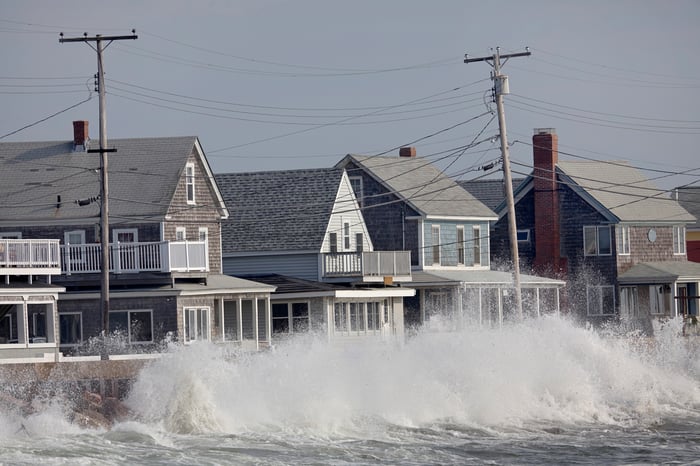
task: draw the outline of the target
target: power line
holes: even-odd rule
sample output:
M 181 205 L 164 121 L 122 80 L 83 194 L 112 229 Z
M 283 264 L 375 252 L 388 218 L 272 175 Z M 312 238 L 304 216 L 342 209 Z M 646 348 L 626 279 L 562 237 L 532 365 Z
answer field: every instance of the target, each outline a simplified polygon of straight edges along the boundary
M 64 109 L 54 113 L 46 117 L 24 126 L 18 129 L 4 135 L 0 136 L 0 139 L 3 139 L 9 136 L 20 132 L 31 127 L 35 126 L 56 116 L 66 112 L 83 104 L 91 100 L 92 96 L 91 93 L 87 99 L 83 100 Z

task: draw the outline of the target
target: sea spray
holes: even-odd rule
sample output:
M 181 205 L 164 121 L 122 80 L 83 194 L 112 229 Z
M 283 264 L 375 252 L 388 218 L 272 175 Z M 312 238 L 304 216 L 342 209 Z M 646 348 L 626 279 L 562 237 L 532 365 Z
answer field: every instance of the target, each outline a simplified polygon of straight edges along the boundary
M 691 356 L 682 351 L 689 342 L 676 334 L 642 352 L 626 338 L 602 336 L 594 330 L 577 327 L 564 318 L 548 317 L 507 325 L 500 329 L 467 328 L 456 332 L 420 332 L 402 347 L 359 339 L 340 345 L 306 336 L 281 343 L 272 350 L 255 354 L 226 351 L 224 347 L 204 343 L 178 348 L 145 369 L 135 383 L 127 402 L 143 422 L 157 423 L 176 433 L 236 433 L 263 430 L 301 430 L 318 436 L 337 431 L 391 425 L 414 427 L 446 422 L 481 428 L 521 428 L 533 423 L 567 424 L 598 423 L 621 426 L 639 422 L 654 423 L 658 418 L 700 408 L 698 372 L 685 370 L 689 365 L 677 359 Z M 675 362 L 669 363 L 669 353 Z

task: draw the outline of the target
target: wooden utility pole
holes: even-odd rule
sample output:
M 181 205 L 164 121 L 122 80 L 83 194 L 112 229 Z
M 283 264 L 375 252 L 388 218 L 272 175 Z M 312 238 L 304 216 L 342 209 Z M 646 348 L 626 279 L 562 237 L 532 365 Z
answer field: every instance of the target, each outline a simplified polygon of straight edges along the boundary
M 100 192 L 101 204 L 100 214 L 101 260 L 101 307 L 103 340 L 107 337 L 109 330 L 109 267 L 110 259 L 109 236 L 109 204 L 108 175 L 108 162 L 107 153 L 116 151 L 116 149 L 107 149 L 106 124 L 105 88 L 103 61 L 103 50 L 115 40 L 134 40 L 138 37 L 132 29 L 132 35 L 120 36 L 108 36 L 96 35 L 89 38 L 86 32 L 83 37 L 65 38 L 60 34 L 59 42 L 85 42 L 93 48 L 97 53 L 98 71 L 97 78 L 99 97 L 100 148 L 96 150 L 88 150 L 89 153 L 100 153 L 101 188 Z M 106 345 L 103 344 L 102 359 L 108 359 Z M 96 47 L 91 46 L 89 42 L 96 42 Z M 109 41 L 107 45 L 103 47 L 103 41 Z
M 508 77 L 500 73 L 501 67 L 509 58 L 527 56 L 532 55 L 528 48 L 525 52 L 501 55 L 499 46 L 495 52 L 492 56 L 470 58 L 465 54 L 464 63 L 483 61 L 490 63 L 494 70 L 492 76 L 494 84 L 494 97 L 497 107 L 503 165 L 504 178 L 508 216 L 509 233 L 513 266 L 513 279 L 518 316 L 522 319 L 523 315 L 518 245 L 517 240 L 517 231 L 511 171 L 510 172 L 509 150 L 506 133 L 506 126 L 502 95 L 509 94 Z

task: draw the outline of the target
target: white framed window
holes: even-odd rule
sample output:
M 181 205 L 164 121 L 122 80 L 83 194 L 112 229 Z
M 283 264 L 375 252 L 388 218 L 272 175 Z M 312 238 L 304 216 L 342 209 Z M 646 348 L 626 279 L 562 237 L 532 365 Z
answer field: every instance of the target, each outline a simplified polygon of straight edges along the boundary
M 607 286 L 593 285 L 587 287 L 587 312 L 589 316 L 596 316 L 615 315 L 615 305 L 614 286 Z
M 187 239 L 186 234 L 186 227 L 176 227 L 176 241 L 184 241 Z
M 201 241 L 206 242 L 208 238 L 208 228 L 206 227 L 199 227 L 198 230 L 198 240 Z
M 187 202 L 189 204 L 195 204 L 195 170 L 194 163 L 187 163 L 185 169 L 186 192 Z
M 619 228 L 619 240 L 618 255 L 630 255 L 631 250 L 630 243 L 630 227 L 622 224 Z
M 673 242 L 674 254 L 682 255 L 686 254 L 685 226 L 673 226 Z
M 525 243 L 530 242 L 530 230 L 528 229 L 520 229 L 516 231 L 517 242 L 520 243 Z
M 210 307 L 186 307 L 183 309 L 184 315 L 184 340 L 186 344 L 195 341 L 210 341 L 211 337 L 210 332 Z
M 473 261 L 473 265 L 477 266 L 481 265 L 481 226 L 473 226 L 473 254 L 474 258 Z
M 125 336 L 127 342 L 131 344 L 153 343 L 153 319 L 151 310 L 127 310 L 121 311 L 115 310 L 109 312 L 109 329 L 110 333 L 117 333 Z
M 388 321 L 389 305 L 386 300 L 383 302 L 364 302 L 360 301 L 338 302 L 334 303 L 334 333 L 342 335 L 370 335 L 380 333 L 384 323 Z
M 67 247 L 66 258 L 72 264 L 84 264 L 86 260 L 85 235 L 85 230 L 73 230 L 64 232 L 64 242 Z
M 277 303 L 272 303 L 272 334 L 285 334 L 304 333 L 309 331 L 309 301 L 301 301 L 299 302 Z
M 363 180 L 361 176 L 349 176 L 349 181 L 355 196 L 360 207 L 364 206 L 363 205 Z
M 464 226 L 457 226 L 456 235 L 457 260 L 458 265 L 465 265 L 465 237 Z
M 604 256 L 611 255 L 611 241 L 610 226 L 606 225 L 601 226 L 583 226 L 584 242 L 584 252 L 586 256 Z
M 82 342 L 83 338 L 82 327 L 83 329 L 82 318 L 82 312 L 68 312 L 59 314 L 59 324 L 60 346 L 79 346 Z
M 344 250 L 349 252 L 350 248 L 350 224 L 346 221 L 343 226 L 344 249 Z
M 356 233 L 355 236 L 356 251 L 359 253 L 363 252 L 364 248 L 364 246 L 363 233 Z
M 650 313 L 657 315 L 665 315 L 670 313 L 671 305 L 671 290 L 669 285 L 649 285 L 649 295 Z
M 440 225 L 432 225 L 431 229 L 432 253 L 432 261 L 433 265 L 440 265 L 440 256 L 441 252 L 440 237 Z
M 331 254 L 335 254 L 338 252 L 338 248 L 337 233 L 333 232 L 332 231 L 329 235 L 329 249 Z
M 635 286 L 625 286 L 620 288 L 620 313 L 622 318 L 633 319 L 639 317 L 639 309 L 638 288 Z

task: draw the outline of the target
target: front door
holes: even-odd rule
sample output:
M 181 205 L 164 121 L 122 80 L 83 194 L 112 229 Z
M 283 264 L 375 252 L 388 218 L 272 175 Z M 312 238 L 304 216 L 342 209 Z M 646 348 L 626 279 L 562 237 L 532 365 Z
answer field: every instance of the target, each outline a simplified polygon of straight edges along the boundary
M 113 251 L 114 269 L 114 273 L 123 272 L 138 272 L 139 257 L 137 244 L 138 242 L 138 229 L 113 229 L 113 239 L 114 247 Z

